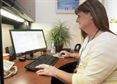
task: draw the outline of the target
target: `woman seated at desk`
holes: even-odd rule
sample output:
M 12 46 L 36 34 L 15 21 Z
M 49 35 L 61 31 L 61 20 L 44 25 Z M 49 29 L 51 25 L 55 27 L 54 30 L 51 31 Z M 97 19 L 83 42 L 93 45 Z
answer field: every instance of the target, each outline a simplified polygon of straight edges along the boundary
M 79 55 L 74 53 L 70 53 L 63 51 L 60 52 L 60 54 L 64 52 L 65 54 L 61 56 L 67 57 L 71 56 L 79 58 L 80 56 L 80 61 L 79 65 L 77 69 L 77 72 L 71 73 L 66 72 L 56 68 L 57 67 L 47 65 L 45 64 L 38 65 L 37 68 L 43 68 L 43 69 L 36 72 L 39 75 L 45 75 L 52 76 L 62 81 L 67 84 L 107 84 L 117 84 L 117 47 L 116 49 L 117 43 L 117 37 L 114 33 L 109 30 L 109 24 L 106 12 L 104 6 L 97 0 L 86 0 L 85 2 L 78 7 L 75 11 L 76 15 L 78 16 L 76 22 L 78 22 L 81 30 L 86 33 L 86 37 L 84 40 L 84 42 L 80 50 Z

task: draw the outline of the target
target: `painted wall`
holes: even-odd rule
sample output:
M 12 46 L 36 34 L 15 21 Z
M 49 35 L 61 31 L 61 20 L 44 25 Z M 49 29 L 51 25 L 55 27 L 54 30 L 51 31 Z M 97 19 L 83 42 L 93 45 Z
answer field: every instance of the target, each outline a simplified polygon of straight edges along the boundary
M 58 0 L 37 0 L 34 2 L 36 2 L 35 6 L 36 10 L 36 22 L 31 25 L 32 29 L 43 29 L 45 33 L 45 37 L 46 36 L 48 32 L 57 21 L 60 20 L 64 22 L 66 22 L 67 26 L 68 26 L 70 31 L 72 35 L 72 39 L 73 38 L 70 45 L 66 47 L 71 47 L 73 49 L 75 45 L 75 44 L 80 43 L 82 43 L 81 31 L 80 31 L 78 23 L 76 23 L 76 19 L 77 17 L 74 13 L 72 14 L 66 14 L 64 13 L 60 14 L 56 13 L 56 1 Z M 84 2 L 86 0 L 79 0 L 80 2 L 80 4 Z M 99 0 L 101 1 L 103 0 Z
M 116 2 L 117 4 L 117 0 L 105 0 L 104 3 L 104 5 L 106 9 L 109 19 L 110 24 L 109 22 L 110 26 L 110 28 L 113 32 L 117 34 L 117 22 L 116 23 L 112 23 L 111 20 L 112 19 L 116 19 L 117 20 L 117 6 Z
M 70 14 L 66 14 L 64 13 L 60 14 L 56 13 L 56 0 L 36 0 L 36 8 L 35 6 L 36 10 L 36 22 L 31 25 L 32 29 L 43 29 L 45 33 L 46 38 L 47 40 L 47 36 L 46 36 L 48 32 L 58 20 L 59 20 L 66 23 L 66 24 L 69 28 L 70 31 L 72 35 L 72 40 L 70 45 L 69 46 L 65 46 L 65 47 L 69 47 L 74 48 L 75 44 L 78 43 L 82 43 L 81 32 L 79 28 L 77 22 L 76 24 L 76 19 L 77 17 L 74 13 Z M 83 1 L 80 1 L 81 4 L 84 0 L 81 0 Z
M 3 53 L 5 53 L 5 47 L 11 46 L 12 45 L 9 31 L 10 29 L 14 29 L 14 26 L 13 25 L 3 24 L 2 25 L 2 39 L 3 47 L 2 45 L 3 49 Z

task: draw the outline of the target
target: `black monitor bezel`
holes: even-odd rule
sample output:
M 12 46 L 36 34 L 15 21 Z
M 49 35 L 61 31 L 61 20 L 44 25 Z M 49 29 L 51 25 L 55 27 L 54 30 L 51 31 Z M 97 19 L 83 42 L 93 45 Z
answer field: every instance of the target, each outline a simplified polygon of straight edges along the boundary
M 45 43 L 46 47 L 46 48 L 42 48 L 29 51 L 28 51 L 24 53 L 20 53 L 21 54 L 32 53 L 32 52 L 41 51 L 46 51 L 47 50 L 47 43 L 45 37 L 45 35 L 43 29 L 14 29 L 10 30 L 10 35 L 13 48 L 14 52 L 15 55 L 20 54 L 18 53 L 16 53 L 16 52 L 13 40 L 12 35 L 12 31 L 42 31 Z

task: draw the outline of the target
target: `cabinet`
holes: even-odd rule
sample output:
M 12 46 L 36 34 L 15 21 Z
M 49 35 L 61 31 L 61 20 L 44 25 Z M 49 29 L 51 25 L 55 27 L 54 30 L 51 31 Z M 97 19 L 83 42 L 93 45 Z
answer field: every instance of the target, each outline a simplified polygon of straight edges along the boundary
M 19 6 L 19 7 L 23 7 L 20 9 L 24 9 L 22 10 L 30 17 L 34 20 L 35 20 L 35 0 L 16 0 Z

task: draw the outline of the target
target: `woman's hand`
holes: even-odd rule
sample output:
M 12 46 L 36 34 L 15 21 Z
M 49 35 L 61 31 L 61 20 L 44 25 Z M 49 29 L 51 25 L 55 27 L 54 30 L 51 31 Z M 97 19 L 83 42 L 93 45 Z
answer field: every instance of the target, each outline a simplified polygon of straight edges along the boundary
M 67 51 L 63 50 L 59 53 L 60 58 L 61 57 L 70 57 L 71 53 Z
M 60 58 L 61 57 L 68 57 L 79 58 L 79 53 L 77 52 L 70 52 L 63 50 L 59 53 Z
M 61 70 L 56 68 L 56 67 L 45 64 L 41 64 L 35 67 L 38 68 L 42 68 L 36 72 L 39 76 L 40 75 L 52 76 L 64 82 L 66 83 L 64 84 L 71 84 L 72 80 L 72 74 Z
M 56 76 L 55 73 L 57 69 L 58 68 L 56 68 L 53 66 L 52 66 L 45 64 L 41 64 L 37 66 L 36 67 L 36 68 L 40 68 L 41 69 L 36 72 L 38 75 L 44 75 L 51 76 L 55 77 Z

